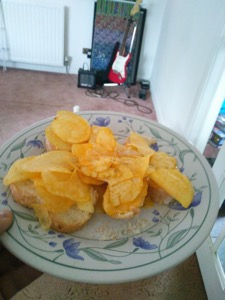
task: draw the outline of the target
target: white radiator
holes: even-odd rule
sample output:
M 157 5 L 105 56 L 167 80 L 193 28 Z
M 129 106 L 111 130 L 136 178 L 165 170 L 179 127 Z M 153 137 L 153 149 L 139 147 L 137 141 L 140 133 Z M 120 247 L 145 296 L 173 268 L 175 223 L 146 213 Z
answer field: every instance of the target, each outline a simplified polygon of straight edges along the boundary
M 9 60 L 13 62 L 18 62 L 51 66 L 63 66 L 64 62 L 64 24 L 65 10 L 63 5 L 59 4 L 41 4 L 30 1 L 18 0 L 2 0 L 5 22 L 9 52 Z

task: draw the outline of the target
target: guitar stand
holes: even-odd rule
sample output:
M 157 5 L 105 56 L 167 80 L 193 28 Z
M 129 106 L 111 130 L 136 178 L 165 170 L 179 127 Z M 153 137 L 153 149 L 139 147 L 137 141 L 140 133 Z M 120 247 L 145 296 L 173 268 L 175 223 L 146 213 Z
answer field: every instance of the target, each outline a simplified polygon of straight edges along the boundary
M 131 84 L 126 84 L 128 85 L 124 84 L 124 88 L 126 96 L 129 98 L 131 97 L 130 94 L 130 92 Z
M 109 83 L 105 83 L 104 82 L 103 87 L 113 87 L 118 86 L 116 87 L 121 86 L 125 87 L 124 88 L 125 93 L 127 97 L 128 98 L 132 97 L 130 96 L 130 92 L 131 84 L 121 84 Z
M 134 41 L 136 35 L 137 25 L 133 20 L 134 26 L 134 28 L 131 41 L 129 52 L 130 53 L 132 52 Z M 125 82 L 124 84 L 125 88 L 125 92 L 128 98 L 130 98 L 130 91 L 131 83 L 127 83 Z

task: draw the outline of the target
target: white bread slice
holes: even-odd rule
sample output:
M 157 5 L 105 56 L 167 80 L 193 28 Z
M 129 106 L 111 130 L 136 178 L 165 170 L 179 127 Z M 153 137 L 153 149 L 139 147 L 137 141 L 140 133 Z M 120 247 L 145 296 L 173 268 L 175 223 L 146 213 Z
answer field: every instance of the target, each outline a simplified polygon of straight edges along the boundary
M 53 213 L 49 213 L 52 222 L 50 226 L 53 229 L 60 232 L 67 233 L 71 233 L 76 231 L 80 229 L 85 226 L 89 219 L 91 218 L 92 214 L 81 210 L 75 205 L 68 210 L 63 212 Z
M 49 228 L 44 227 L 46 229 L 50 228 L 57 231 L 65 233 L 70 233 L 78 230 L 84 226 L 90 218 L 91 218 L 92 214 L 81 210 L 75 205 L 66 210 L 62 212 L 47 212 L 50 220 Z M 43 202 L 40 196 L 36 192 L 33 182 L 29 180 L 21 181 L 10 185 L 10 187 L 13 199 L 18 203 L 29 208 L 34 208 L 42 204 Z M 44 216 L 38 213 L 42 210 L 36 209 L 34 210 L 39 220 Z
M 10 185 L 10 189 L 12 194 L 13 199 L 18 203 L 26 207 L 31 208 L 32 208 L 34 204 L 40 203 L 42 202 L 40 197 L 39 196 L 36 192 L 33 182 L 30 180 L 23 180 Z

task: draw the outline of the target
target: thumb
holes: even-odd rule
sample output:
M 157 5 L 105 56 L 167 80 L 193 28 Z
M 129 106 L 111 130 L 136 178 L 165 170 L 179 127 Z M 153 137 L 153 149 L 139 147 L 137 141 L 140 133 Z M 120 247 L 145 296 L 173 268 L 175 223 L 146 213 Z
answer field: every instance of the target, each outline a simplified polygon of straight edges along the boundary
M 7 230 L 10 225 L 11 225 L 12 221 L 12 212 L 8 210 L 1 210 L 0 213 L 0 234 L 1 234 L 6 230 Z

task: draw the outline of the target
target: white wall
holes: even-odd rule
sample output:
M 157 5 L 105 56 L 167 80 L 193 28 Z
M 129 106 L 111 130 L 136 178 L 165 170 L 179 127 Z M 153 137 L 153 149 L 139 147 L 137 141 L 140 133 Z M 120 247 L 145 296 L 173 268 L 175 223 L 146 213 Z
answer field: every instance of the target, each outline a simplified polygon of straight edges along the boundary
M 70 69 L 70 73 L 77 74 L 79 68 L 86 62 L 90 65 L 90 60 L 82 52 L 82 48 L 91 48 L 92 44 L 92 34 L 93 26 L 94 6 L 95 0 L 45 0 L 17 0 L 17 2 L 22 1 L 27 1 L 33 3 L 61 3 L 65 5 L 68 18 L 66 22 L 66 28 L 68 29 L 65 50 L 65 54 L 72 57 L 72 63 Z M 159 36 L 166 0 L 143 0 L 142 7 L 147 9 L 146 24 L 144 31 L 143 41 L 138 73 L 138 78 L 150 79 L 151 72 Z M 65 72 L 65 68 L 57 68 L 45 66 L 31 65 L 16 63 L 9 63 L 8 66 L 30 69 L 57 72 Z M 7 2 L 7 0 L 2 1 Z
M 202 93 L 211 70 L 221 42 L 221 35 L 223 30 L 225 18 L 225 0 L 219 0 L 215 1 L 211 0 L 173 0 L 167 1 L 161 33 L 156 55 L 151 76 L 152 95 L 159 122 L 164 124 L 186 137 L 192 142 L 195 143 L 192 139 L 189 129 L 194 121 L 200 128 L 204 119 L 196 120 L 196 108 L 205 109 L 204 103 L 200 103 Z
M 147 13 L 144 32 L 142 44 L 142 48 L 140 56 L 139 69 L 137 77 L 146 79 L 150 80 L 153 65 L 157 48 L 161 27 L 164 13 L 167 0 L 143 0 L 142 7 L 147 9 Z
M 94 18 L 94 6 L 95 0 L 82 0 L 84 1 L 77 0 L 65 1 L 69 3 L 68 4 L 69 17 L 68 20 L 68 55 L 72 57 L 71 73 L 77 74 L 79 68 L 82 67 L 83 63 L 86 62 L 90 65 L 90 61 L 87 56 L 82 53 L 82 48 L 91 48 L 92 44 L 93 16 Z

